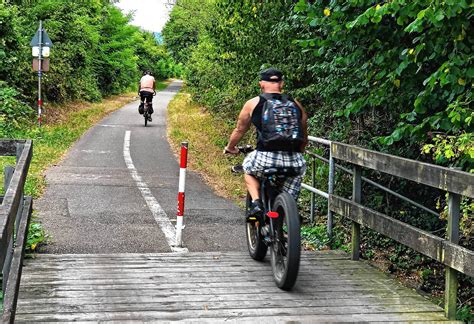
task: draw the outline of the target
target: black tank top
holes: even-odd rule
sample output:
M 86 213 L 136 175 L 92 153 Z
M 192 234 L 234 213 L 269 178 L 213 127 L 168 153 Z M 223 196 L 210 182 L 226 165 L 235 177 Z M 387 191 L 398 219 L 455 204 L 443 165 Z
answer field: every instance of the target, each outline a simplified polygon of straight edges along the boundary
M 262 147 L 262 145 L 259 140 L 262 127 L 261 126 L 262 112 L 264 104 L 266 100 L 263 97 L 259 96 L 259 101 L 252 113 L 251 120 L 252 124 L 254 124 L 257 130 L 257 150 L 264 151 Z M 282 94 L 278 93 L 272 93 L 272 98 L 276 99 L 281 100 L 282 96 Z M 295 102 L 293 98 L 288 96 L 288 100 Z M 288 150 L 292 150 L 289 147 Z

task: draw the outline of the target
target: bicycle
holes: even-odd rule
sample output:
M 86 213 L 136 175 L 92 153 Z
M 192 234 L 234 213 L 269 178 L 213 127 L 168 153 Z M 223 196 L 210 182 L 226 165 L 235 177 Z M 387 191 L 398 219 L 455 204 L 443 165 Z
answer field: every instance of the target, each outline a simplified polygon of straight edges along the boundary
M 300 221 L 296 201 L 289 193 L 279 190 L 279 183 L 289 176 L 295 176 L 299 174 L 299 170 L 292 168 L 270 168 L 263 171 L 264 178 L 260 180 L 260 195 L 264 208 L 263 218 L 256 221 L 246 223 L 246 231 L 247 243 L 250 256 L 255 260 L 259 261 L 263 260 L 267 253 L 268 248 L 270 248 L 272 270 L 275 283 L 281 290 L 291 290 L 296 282 L 299 269 L 301 250 Z M 249 211 L 252 200 L 249 193 L 247 193 L 246 204 L 246 216 Z M 254 149 L 248 145 L 244 147 L 238 147 L 241 153 L 248 153 Z M 240 164 L 231 168 L 234 173 L 242 173 L 243 169 Z

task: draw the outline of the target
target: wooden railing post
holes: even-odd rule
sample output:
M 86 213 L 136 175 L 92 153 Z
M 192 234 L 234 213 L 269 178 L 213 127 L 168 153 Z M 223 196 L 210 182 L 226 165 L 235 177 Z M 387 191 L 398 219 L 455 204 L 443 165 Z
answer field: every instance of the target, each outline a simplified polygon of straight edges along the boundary
M 458 284 L 457 271 L 446 265 L 445 290 L 445 314 L 447 318 L 453 320 L 456 318 L 457 302 L 457 292 Z M 459 225 L 460 211 L 461 195 L 450 192 L 449 191 L 448 210 L 447 239 L 453 243 L 458 244 L 459 240 Z
M 15 170 L 15 168 L 11 166 L 6 166 L 4 169 L 4 183 L 3 187 L 5 192 L 6 192 L 8 188 L 12 177 Z
M 332 155 L 332 151 L 330 148 L 329 155 L 329 169 L 328 190 L 328 194 L 331 195 L 334 193 L 334 189 L 335 167 L 335 163 L 334 159 Z M 328 237 L 332 242 L 333 215 L 333 211 L 330 208 L 329 203 L 329 199 L 328 201 L 327 223 L 327 231 Z
M 360 203 L 362 194 L 362 170 L 360 166 L 354 166 L 353 181 L 353 187 L 352 200 L 356 203 Z M 360 224 L 353 221 L 352 224 L 352 260 L 358 260 L 360 251 Z

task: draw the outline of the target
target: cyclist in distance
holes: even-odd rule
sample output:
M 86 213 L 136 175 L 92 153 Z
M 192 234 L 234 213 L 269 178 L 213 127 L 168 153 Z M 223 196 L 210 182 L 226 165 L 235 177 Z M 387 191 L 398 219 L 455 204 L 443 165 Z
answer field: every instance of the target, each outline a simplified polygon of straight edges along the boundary
M 228 143 L 223 153 L 238 154 L 239 150 L 236 146 L 253 123 L 257 130 L 257 148 L 245 157 L 243 164 L 245 182 L 252 201 L 247 217 L 247 221 L 254 221 L 260 218 L 264 210 L 260 196 L 260 184 L 259 179 L 263 178 L 263 170 L 270 168 L 294 168 L 300 171 L 298 175 L 286 178 L 281 188 L 297 199 L 299 195 L 301 184 L 306 168 L 306 164 L 302 153 L 308 142 L 307 127 L 307 115 L 301 104 L 289 96 L 281 92 L 284 84 L 282 72 L 274 68 L 269 68 L 260 72 L 260 79 L 259 83 L 261 94 L 247 101 L 240 112 L 236 126 L 231 135 Z
M 138 94 L 140 95 L 141 101 L 139 109 L 140 114 L 143 114 L 144 105 L 145 99 L 149 106 L 149 117 L 148 119 L 151 123 L 152 119 L 151 116 L 153 112 L 152 103 L 153 98 L 155 91 L 155 79 L 152 75 L 148 70 L 144 72 L 142 77 L 139 83 L 139 87 Z

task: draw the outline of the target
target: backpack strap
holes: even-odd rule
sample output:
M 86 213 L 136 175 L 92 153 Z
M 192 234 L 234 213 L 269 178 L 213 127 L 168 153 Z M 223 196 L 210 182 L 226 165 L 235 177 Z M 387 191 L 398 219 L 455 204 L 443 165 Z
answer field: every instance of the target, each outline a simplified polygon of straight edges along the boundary
M 274 99 L 274 95 L 276 94 L 268 93 L 264 93 L 259 95 L 260 97 L 266 100 L 269 100 Z M 281 97 L 283 101 L 287 101 L 289 100 L 289 96 L 286 94 L 281 94 Z

